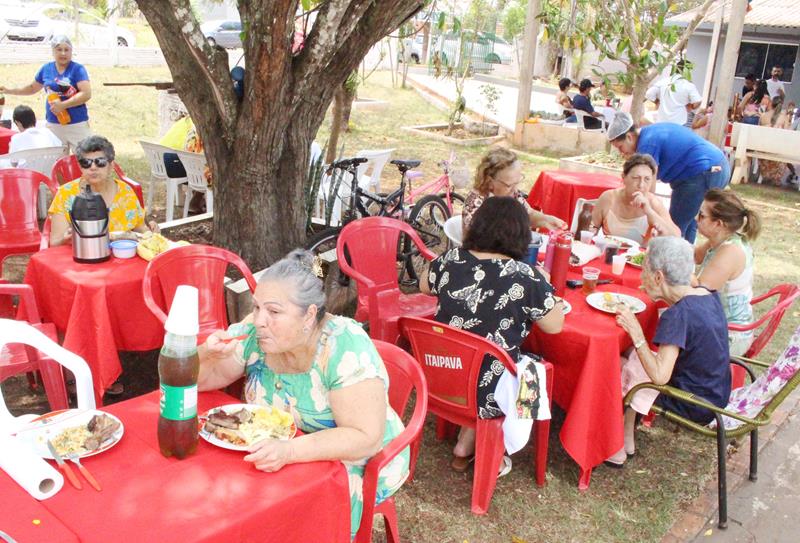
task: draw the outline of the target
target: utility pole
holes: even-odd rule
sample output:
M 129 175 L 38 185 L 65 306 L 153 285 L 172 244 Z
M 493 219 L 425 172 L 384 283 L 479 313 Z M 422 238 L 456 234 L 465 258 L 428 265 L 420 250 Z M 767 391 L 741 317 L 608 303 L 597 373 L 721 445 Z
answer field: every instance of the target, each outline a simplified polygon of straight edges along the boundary
M 517 100 L 517 105 L 514 136 L 513 141 L 516 146 L 522 146 L 524 122 L 529 117 L 532 86 L 532 81 L 535 62 L 539 23 L 537 17 L 541 10 L 541 0 L 528 0 L 525 28 L 523 39 L 523 53 L 519 76 L 519 90 Z
M 727 126 L 727 112 L 733 92 L 733 83 L 743 30 L 748 0 L 732 0 L 731 10 L 726 30 L 722 64 L 718 81 L 714 102 L 714 110 L 708 136 L 708 140 L 718 146 L 722 147 L 724 140 L 725 130 Z

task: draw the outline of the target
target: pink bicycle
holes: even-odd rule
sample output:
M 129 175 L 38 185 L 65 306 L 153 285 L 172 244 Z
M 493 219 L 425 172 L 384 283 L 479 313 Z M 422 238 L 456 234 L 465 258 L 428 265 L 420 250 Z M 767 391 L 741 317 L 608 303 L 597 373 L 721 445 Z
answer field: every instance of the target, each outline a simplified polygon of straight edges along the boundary
M 451 216 L 460 214 L 465 201 L 465 197 L 455 191 L 464 188 L 469 184 L 469 174 L 465 167 L 456 166 L 456 154 L 451 152 L 449 159 L 439 162 L 438 166 L 443 169 L 442 175 L 437 179 L 424 184 L 414 189 L 411 182 L 422 177 L 423 173 L 413 170 L 408 170 L 404 174 L 407 181 L 408 191 L 404 199 L 404 203 L 409 206 L 414 206 L 416 200 L 420 200 L 427 195 L 436 195 L 444 201 Z

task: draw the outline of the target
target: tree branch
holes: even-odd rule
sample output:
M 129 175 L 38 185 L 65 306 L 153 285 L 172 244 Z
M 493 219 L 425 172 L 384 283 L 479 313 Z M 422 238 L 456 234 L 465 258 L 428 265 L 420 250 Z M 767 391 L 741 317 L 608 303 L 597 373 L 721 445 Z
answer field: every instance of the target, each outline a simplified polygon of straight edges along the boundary
M 631 6 L 628 0 L 620 0 L 624 13 L 624 19 L 623 19 L 630 42 L 630 49 L 635 55 L 640 56 L 641 51 L 638 34 L 636 30 L 634 16 L 632 12 Z

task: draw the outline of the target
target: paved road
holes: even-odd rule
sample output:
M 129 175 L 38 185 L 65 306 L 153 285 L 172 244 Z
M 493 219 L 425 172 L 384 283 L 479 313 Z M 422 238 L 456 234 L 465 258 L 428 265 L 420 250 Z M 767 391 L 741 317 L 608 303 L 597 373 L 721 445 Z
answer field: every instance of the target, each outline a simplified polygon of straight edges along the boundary
M 796 525 L 800 511 L 800 410 L 796 409 L 773 441 L 766 446 L 759 456 L 759 479 L 756 483 L 744 482 L 737 492 L 729 495 L 729 528 L 724 531 L 716 529 L 716 512 L 713 521 L 694 539 L 694 543 L 795 543 L 800 541 L 800 528 Z M 713 533 L 707 536 L 704 531 L 710 527 Z

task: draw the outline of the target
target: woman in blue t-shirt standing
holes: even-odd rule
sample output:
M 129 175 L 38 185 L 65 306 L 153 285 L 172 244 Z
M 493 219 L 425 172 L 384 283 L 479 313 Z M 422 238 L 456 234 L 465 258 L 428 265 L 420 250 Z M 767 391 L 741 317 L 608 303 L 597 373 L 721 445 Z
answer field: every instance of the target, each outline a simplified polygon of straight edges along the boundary
M 672 123 L 660 123 L 644 126 L 637 130 L 630 115 L 624 111 L 616 114 L 606 134 L 610 142 L 622 155 L 628 157 L 635 153 L 651 155 L 658 166 L 657 179 L 670 184 L 672 189 L 669 213 L 674 223 L 680 228 L 682 237 L 691 243 L 695 241 L 697 229 L 696 217 L 706 192 L 713 188 L 721 188 L 727 185 L 731 176 L 728 160 L 720 149 L 696 134 L 691 129 Z
M 44 89 L 47 96 L 45 105 L 47 126 L 60 140 L 74 149 L 79 141 L 91 135 L 88 120 L 88 113 L 86 103 L 91 97 L 92 92 L 88 74 L 84 66 L 72 61 L 72 43 L 66 35 L 57 35 L 52 38 L 51 43 L 54 61 L 44 64 L 37 73 L 33 82 L 23 87 L 15 88 L 7 88 L 0 86 L 0 91 L 12 95 L 32 95 Z

